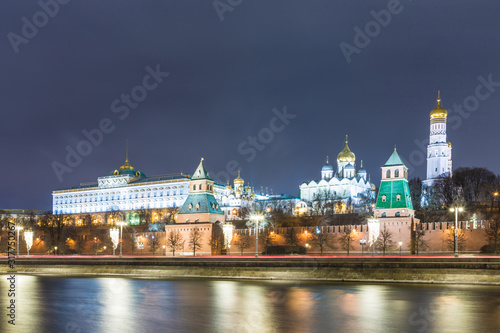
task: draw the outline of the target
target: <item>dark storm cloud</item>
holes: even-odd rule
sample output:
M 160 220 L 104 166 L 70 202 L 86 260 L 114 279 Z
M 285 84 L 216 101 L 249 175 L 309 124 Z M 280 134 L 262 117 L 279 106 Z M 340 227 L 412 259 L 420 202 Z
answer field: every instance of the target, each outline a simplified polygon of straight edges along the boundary
M 435 105 L 437 90 L 441 89 L 443 104 L 453 115 L 453 104 L 460 104 L 475 91 L 480 76 L 500 81 L 498 3 L 461 1 L 400 1 L 401 8 L 370 40 L 348 63 L 340 47 L 342 42 L 355 46 L 355 26 L 365 33 L 366 25 L 375 19 L 371 11 L 389 10 L 392 1 L 267 1 L 245 0 L 232 8 L 221 21 L 212 1 L 68 1 L 25 43 L 19 44 L 17 53 L 7 35 L 13 33 L 22 36 L 23 25 L 42 9 L 37 1 L 11 1 L 0 2 L 0 17 L 4 36 L 0 56 L 2 102 L 1 147 L 3 181 L 0 208 L 51 208 L 51 190 L 95 180 L 123 164 L 127 137 L 131 164 L 148 175 L 193 171 L 202 155 L 213 174 L 227 170 L 227 161 L 237 161 L 243 171 L 242 176 L 259 190 L 261 185 L 279 192 L 298 194 L 298 184 L 317 177 L 327 154 L 333 160 L 342 148 L 345 135 L 349 134 L 351 148 L 378 184 L 380 168 L 396 144 L 402 156 L 409 159 L 412 152 L 419 149 L 415 141 L 428 138 L 428 113 Z M 453 145 L 454 166 L 484 166 L 498 173 L 498 157 L 494 153 L 500 139 L 495 135 L 499 120 L 500 91 L 493 91 L 457 129 L 447 131 Z M 84 138 L 82 131 L 96 129 L 103 118 L 109 118 L 116 129 L 104 135 L 101 143 L 59 182 L 52 168 L 54 160 L 65 164 L 66 146 L 76 147 Z M 148 66 L 157 66 L 171 74 L 122 120 L 111 109 L 111 103 L 141 84 Z M 238 146 L 270 125 L 274 109 L 283 110 L 297 116 L 248 162 L 248 156 L 238 153 Z M 425 162 L 412 167 L 413 175 L 425 177 Z

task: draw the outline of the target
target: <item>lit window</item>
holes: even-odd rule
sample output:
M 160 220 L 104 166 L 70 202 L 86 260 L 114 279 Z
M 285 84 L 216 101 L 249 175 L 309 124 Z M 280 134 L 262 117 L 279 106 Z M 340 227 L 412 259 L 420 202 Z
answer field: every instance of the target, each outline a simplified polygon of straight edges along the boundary
M 399 193 L 396 197 L 396 201 L 401 201 L 401 196 Z
M 382 198 L 382 202 L 386 202 L 386 195 L 383 195 Z

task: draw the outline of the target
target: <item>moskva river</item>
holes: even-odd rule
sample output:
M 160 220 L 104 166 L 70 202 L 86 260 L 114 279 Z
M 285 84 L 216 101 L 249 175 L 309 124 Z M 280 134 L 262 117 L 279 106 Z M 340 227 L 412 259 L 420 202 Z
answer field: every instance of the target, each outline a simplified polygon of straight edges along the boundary
M 117 278 L 66 278 L 23 276 L 17 275 L 15 282 L 15 298 L 8 295 L 12 286 L 7 276 L 2 276 L 0 287 L 2 310 L 0 332 L 179 332 L 338 332 L 361 333 L 413 332 L 500 332 L 500 287 L 482 286 L 414 285 L 391 284 L 303 283 L 260 281 L 180 280 L 148 280 Z M 12 304 L 15 304 L 15 326 L 9 323 L 12 319 Z

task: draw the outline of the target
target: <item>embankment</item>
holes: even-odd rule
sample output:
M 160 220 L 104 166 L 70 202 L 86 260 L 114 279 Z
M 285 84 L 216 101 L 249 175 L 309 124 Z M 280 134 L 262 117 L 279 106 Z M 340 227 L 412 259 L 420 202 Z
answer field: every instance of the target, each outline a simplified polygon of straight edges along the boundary
M 286 280 L 349 282 L 425 283 L 474 284 L 500 285 L 500 259 L 492 257 L 434 258 L 344 258 L 289 257 L 239 258 L 230 257 L 196 258 L 135 258 L 17 258 L 16 263 L 17 274 L 58 276 L 82 276 L 89 277 L 116 276 L 155 279 L 179 279 L 186 278 Z M 5 265 L 0 270 L 0 274 L 10 274 Z

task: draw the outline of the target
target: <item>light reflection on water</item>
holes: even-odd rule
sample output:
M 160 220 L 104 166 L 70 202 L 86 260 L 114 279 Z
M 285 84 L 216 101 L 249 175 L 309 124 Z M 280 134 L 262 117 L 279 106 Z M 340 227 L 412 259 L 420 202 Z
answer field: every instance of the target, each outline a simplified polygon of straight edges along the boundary
M 500 287 L 472 286 L 362 284 L 323 284 L 278 282 L 195 280 L 140 280 L 117 278 L 64 278 L 25 276 L 17 275 L 16 327 L 7 324 L 6 307 L 9 301 L 7 276 L 1 276 L 0 288 L 1 312 L 0 332 L 225 332 L 381 332 L 500 332 Z

